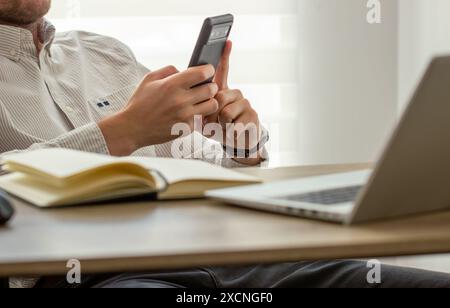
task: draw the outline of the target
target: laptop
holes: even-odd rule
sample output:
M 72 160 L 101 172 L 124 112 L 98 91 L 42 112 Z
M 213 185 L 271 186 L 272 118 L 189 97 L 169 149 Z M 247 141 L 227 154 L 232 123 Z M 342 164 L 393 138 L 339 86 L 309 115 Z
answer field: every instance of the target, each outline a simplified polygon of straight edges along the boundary
M 429 65 L 410 102 L 375 168 L 370 170 L 299 179 L 227 189 L 209 191 L 206 195 L 210 198 L 245 207 L 284 214 L 345 224 L 355 224 L 364 222 L 441 210 L 450 209 L 450 56 L 434 58 Z

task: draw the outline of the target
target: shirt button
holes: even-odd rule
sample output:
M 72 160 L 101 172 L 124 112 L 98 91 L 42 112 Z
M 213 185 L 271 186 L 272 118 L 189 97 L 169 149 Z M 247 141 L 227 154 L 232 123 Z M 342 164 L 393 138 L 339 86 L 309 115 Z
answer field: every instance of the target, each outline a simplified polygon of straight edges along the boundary
M 17 55 L 17 51 L 15 49 L 11 49 L 10 51 L 10 55 L 14 57 Z
M 69 113 L 73 113 L 74 111 L 74 109 L 73 108 L 69 106 L 65 106 L 65 110 Z

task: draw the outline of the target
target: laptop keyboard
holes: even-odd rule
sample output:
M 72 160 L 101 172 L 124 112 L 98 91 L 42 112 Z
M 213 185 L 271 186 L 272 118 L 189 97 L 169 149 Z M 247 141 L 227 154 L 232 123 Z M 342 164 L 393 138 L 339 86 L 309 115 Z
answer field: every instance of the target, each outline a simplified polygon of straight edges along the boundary
M 350 187 L 347 187 L 329 190 L 320 191 L 316 192 L 302 194 L 289 196 L 282 198 L 284 200 L 315 204 L 322 205 L 332 205 L 344 203 L 348 203 L 356 200 L 358 194 L 363 187 L 364 186 L 354 186 Z

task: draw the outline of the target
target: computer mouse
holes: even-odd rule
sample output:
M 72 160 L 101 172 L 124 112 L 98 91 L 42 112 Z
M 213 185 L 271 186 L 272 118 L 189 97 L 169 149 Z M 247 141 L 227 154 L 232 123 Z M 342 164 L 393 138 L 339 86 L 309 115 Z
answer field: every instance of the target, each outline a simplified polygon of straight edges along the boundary
M 5 224 L 11 219 L 14 214 L 14 209 L 8 198 L 6 194 L 2 192 L 0 192 L 0 225 L 4 225 Z

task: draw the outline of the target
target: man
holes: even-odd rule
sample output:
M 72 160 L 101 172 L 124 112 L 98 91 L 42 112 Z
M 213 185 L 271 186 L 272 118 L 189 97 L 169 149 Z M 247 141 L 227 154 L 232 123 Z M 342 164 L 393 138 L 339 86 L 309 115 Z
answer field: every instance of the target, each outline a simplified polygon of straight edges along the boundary
M 173 157 L 178 155 L 171 143 L 176 137 L 170 132 L 173 126 L 181 122 L 194 127 L 194 115 L 206 117 L 205 123 L 217 123 L 223 126 L 232 123 L 260 127 L 258 115 L 239 90 L 228 89 L 228 74 L 231 45 L 229 41 L 217 72 L 209 65 L 179 72 L 172 66 L 151 72 L 138 63 L 129 49 L 117 40 L 86 32 L 55 33 L 54 27 L 43 18 L 50 8 L 50 0 L 0 0 L 0 152 L 4 155 L 16 151 L 27 151 L 39 148 L 60 147 L 119 156 L 140 155 Z M 147 288 L 172 287 L 366 287 L 368 270 L 363 262 L 333 262 L 297 263 L 235 268 L 208 268 L 171 272 L 84 276 L 81 287 L 142 287 Z M 382 268 L 382 286 L 439 287 L 450 287 L 449 275 L 387 267 Z M 250 158 L 224 155 L 223 151 L 210 152 L 214 149 L 203 135 L 197 149 L 210 162 L 232 167 L 238 165 L 257 165 L 265 158 L 262 150 Z M 32 279 L 12 278 L 10 284 L 16 287 L 46 287 L 67 286 L 63 277 L 45 277 Z M 214 76 L 214 82 L 200 87 L 192 87 Z M 254 147 L 258 140 L 246 143 L 247 150 Z M 184 158 L 198 157 L 195 152 Z M 227 143 L 227 138 L 218 141 Z

